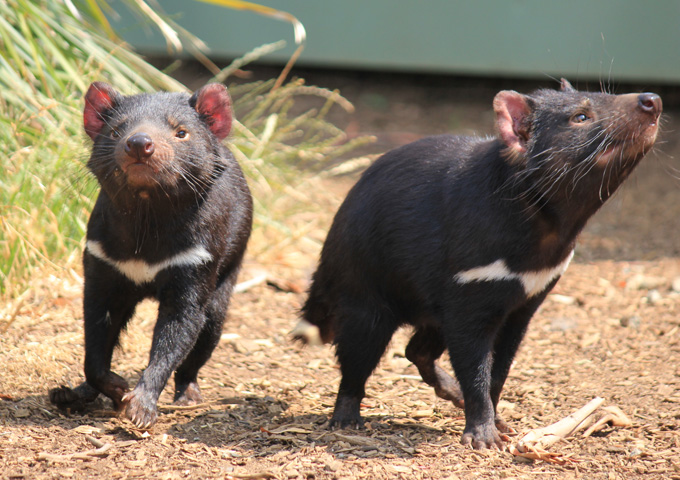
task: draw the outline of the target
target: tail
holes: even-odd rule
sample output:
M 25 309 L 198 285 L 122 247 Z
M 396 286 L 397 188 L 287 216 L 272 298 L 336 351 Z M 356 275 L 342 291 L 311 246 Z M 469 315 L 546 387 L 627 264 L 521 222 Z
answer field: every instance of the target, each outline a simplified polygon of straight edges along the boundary
M 301 319 L 291 332 L 293 338 L 300 341 L 305 344 L 314 345 L 318 345 L 332 342 L 335 335 L 335 317 L 332 312 L 328 301 L 324 294 L 318 291 L 321 283 L 315 278 L 310 289 L 308 298 L 301 310 Z

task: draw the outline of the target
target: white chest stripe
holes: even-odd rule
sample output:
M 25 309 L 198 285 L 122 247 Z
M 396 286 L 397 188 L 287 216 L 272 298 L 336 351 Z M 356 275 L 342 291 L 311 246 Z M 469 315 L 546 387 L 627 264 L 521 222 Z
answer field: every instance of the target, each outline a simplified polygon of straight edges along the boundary
M 553 268 L 537 271 L 519 272 L 511 272 L 502 258 L 488 265 L 474 268 L 457 273 L 453 279 L 462 284 L 466 283 L 490 281 L 517 280 L 521 282 L 528 297 L 531 297 L 541 292 L 556 278 L 562 275 L 566 270 L 573 256 L 574 252 L 572 251 L 563 262 Z
M 111 259 L 104 250 L 100 242 L 92 240 L 88 240 L 86 244 L 86 249 L 90 254 L 115 268 L 123 275 L 138 285 L 151 282 L 159 272 L 167 268 L 177 266 L 196 266 L 209 262 L 212 258 L 211 254 L 201 245 L 192 247 L 165 260 L 154 264 L 149 264 L 142 260 L 126 260 L 122 261 Z

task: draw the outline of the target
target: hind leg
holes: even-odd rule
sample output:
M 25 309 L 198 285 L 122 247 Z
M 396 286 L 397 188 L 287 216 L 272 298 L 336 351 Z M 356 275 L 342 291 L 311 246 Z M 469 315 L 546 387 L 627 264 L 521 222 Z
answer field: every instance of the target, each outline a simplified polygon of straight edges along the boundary
M 343 427 L 351 425 L 361 426 L 363 422 L 360 415 L 360 403 L 365 395 L 365 383 L 377 365 L 397 327 L 389 313 L 377 312 L 375 308 L 364 308 L 355 307 L 338 312 L 340 330 L 334 340 L 337 345 L 336 353 L 340 366 L 342 377 L 333 414 L 329 424 L 330 427 L 338 426 Z
M 194 347 L 187 357 L 177 369 L 175 373 L 175 388 L 173 402 L 176 405 L 193 405 L 201 403 L 203 399 L 197 380 L 198 373 L 201 367 L 207 362 L 218 343 L 220 338 L 221 328 L 209 322 L 201 332 Z
M 98 397 L 100 392 L 86 382 L 84 382 L 73 389 L 64 385 L 49 390 L 48 394 L 50 402 L 62 409 L 67 409 L 73 412 L 80 412 L 86 409 L 87 404 L 94 402 Z
M 459 408 L 464 408 L 463 394 L 457 381 L 434 362 L 442 355 L 446 347 L 439 328 L 427 326 L 417 329 L 406 348 L 406 357 L 415 364 L 422 378 L 428 385 L 433 386 L 437 396 L 450 401 Z
M 202 402 L 203 400 L 197 380 L 198 372 L 209 359 L 219 342 L 228 307 L 230 291 L 217 296 L 213 300 L 206 313 L 206 322 L 193 348 L 175 372 L 175 382 L 174 405 L 194 405 Z

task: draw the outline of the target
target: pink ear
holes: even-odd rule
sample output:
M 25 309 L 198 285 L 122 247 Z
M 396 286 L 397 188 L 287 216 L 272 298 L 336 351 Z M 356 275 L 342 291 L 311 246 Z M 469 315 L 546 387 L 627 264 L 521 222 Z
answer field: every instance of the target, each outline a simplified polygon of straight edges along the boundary
M 106 119 L 104 116 L 104 112 L 114 107 L 120 96 L 110 85 L 102 82 L 93 82 L 90 86 L 85 96 L 85 104 L 83 116 L 84 118 L 84 128 L 87 134 L 94 140 L 99 134 L 101 130 L 106 123 Z
M 190 100 L 190 104 L 194 107 L 214 135 L 221 140 L 225 138 L 230 132 L 232 121 L 231 99 L 224 84 L 214 83 L 205 86 L 194 93 Z
M 526 143 L 528 136 L 526 117 L 531 111 L 526 97 L 514 91 L 501 91 L 495 97 L 493 103 L 494 108 L 497 118 L 497 126 L 501 137 L 509 148 L 518 153 L 522 153 L 526 152 Z
M 560 82 L 560 90 L 564 92 L 575 92 L 576 90 L 567 79 L 561 77 Z

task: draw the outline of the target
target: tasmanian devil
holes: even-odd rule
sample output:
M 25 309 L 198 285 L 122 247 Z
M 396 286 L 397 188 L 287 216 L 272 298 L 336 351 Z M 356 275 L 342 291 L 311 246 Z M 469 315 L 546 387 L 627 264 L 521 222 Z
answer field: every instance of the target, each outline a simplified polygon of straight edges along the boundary
M 319 328 L 322 340 L 335 342 L 342 377 L 330 426 L 361 425 L 360 403 L 365 394 L 365 384 L 398 327 L 412 324 L 416 329 L 406 349 L 406 357 L 416 365 L 424 381 L 433 386 L 437 395 L 465 409 L 466 424 L 461 441 L 475 448 L 502 448 L 501 433 L 510 429 L 495 411 L 512 361 L 532 316 L 570 263 L 577 236 L 587 221 L 621 184 L 655 142 L 662 105 L 659 95 L 650 93 L 618 95 L 577 91 L 564 79 L 559 91 L 542 89 L 527 95 L 502 90 L 493 101 L 499 137 L 483 138 L 445 135 L 426 138 L 388 152 L 367 169 L 340 207 L 327 236 L 303 311 L 303 319 Z M 448 349 L 456 380 L 434 363 Z
M 241 169 L 230 152 L 221 142 L 229 133 L 232 121 L 231 101 L 226 88 L 220 84 L 208 84 L 193 94 L 165 92 L 123 96 L 108 84 L 97 82 L 91 85 L 85 97 L 84 128 L 93 141 L 92 153 L 87 165 L 99 182 L 101 189 L 88 223 L 84 263 L 85 382 L 73 389 L 63 386 L 49 391 L 50 401 L 62 408 L 79 409 L 102 393 L 113 400 L 115 406 L 139 427 L 149 428 L 157 420 L 157 401 L 171 374 L 175 372 L 175 403 L 182 405 L 202 402 L 196 376 L 218 343 L 231 294 L 251 230 L 252 199 Z M 112 354 L 121 333 L 141 300 L 150 297 L 159 300 L 158 317 L 154 330 L 149 362 L 134 389 L 130 390 L 127 381 L 111 371 Z

